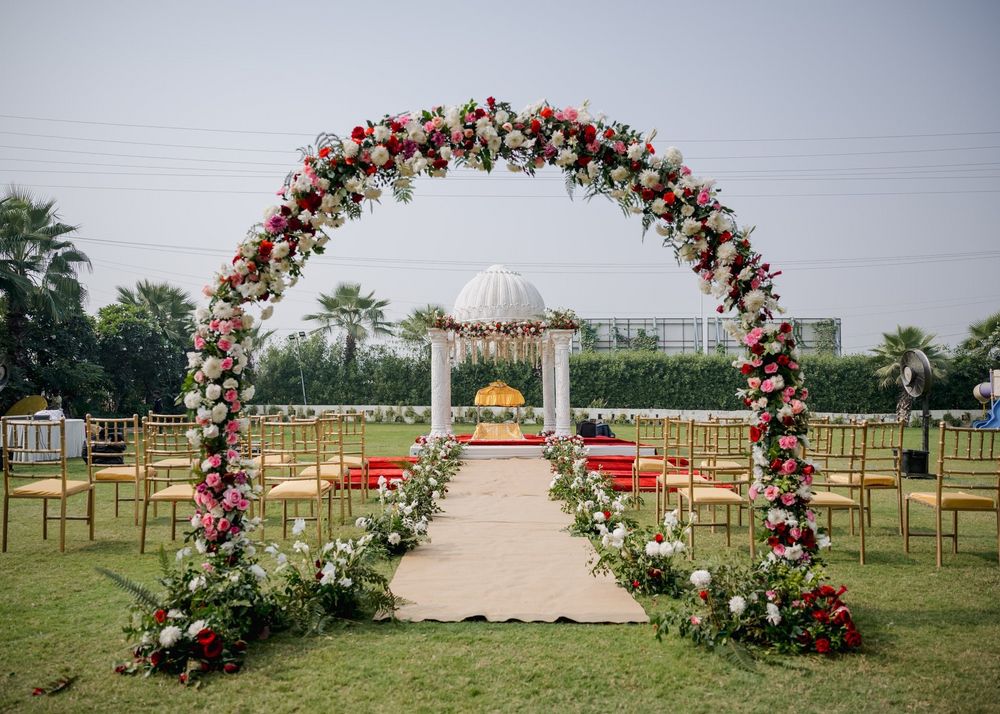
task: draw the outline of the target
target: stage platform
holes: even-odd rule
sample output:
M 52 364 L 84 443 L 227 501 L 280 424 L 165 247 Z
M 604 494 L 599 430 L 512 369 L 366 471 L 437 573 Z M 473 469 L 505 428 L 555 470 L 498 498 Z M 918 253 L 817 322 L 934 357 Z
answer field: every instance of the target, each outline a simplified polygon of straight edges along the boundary
M 471 435 L 458 435 L 457 437 L 465 446 L 462 453 L 462 459 L 491 459 L 541 457 L 544 446 L 544 438 L 529 434 L 519 440 L 471 440 Z M 636 457 L 636 442 L 623 439 L 604 437 L 584 438 L 584 442 L 589 457 L 620 456 Z M 641 455 L 647 456 L 656 453 L 653 446 L 642 446 Z M 410 455 L 417 455 L 420 446 L 415 443 L 410 450 Z

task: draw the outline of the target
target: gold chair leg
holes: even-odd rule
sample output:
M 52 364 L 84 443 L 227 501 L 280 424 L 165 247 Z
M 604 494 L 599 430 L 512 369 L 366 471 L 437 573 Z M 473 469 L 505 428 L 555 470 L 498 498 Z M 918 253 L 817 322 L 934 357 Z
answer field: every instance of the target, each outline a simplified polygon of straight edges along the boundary
M 48 499 L 43 499 L 43 540 L 47 540 L 48 534 L 48 518 L 47 511 Z
M 751 562 L 756 562 L 756 549 L 755 526 L 755 514 L 751 505 L 748 509 L 748 519 L 750 543 L 750 548 Z
M 65 550 L 66 515 L 67 505 L 67 501 L 64 496 L 60 501 L 60 552 L 64 552 Z
M 137 526 L 139 522 L 139 511 L 140 489 L 140 485 L 138 481 L 134 485 L 134 497 L 133 501 L 134 505 L 133 507 L 134 515 L 134 526 Z
M 727 503 L 726 508 L 726 531 L 727 547 L 731 547 L 731 508 Z
M 865 565 L 865 531 L 864 508 L 864 503 L 862 500 L 860 507 L 858 517 L 859 515 L 860 543 L 860 552 L 859 557 L 861 565 Z
M 942 567 L 942 552 L 943 548 L 942 537 L 942 514 L 941 509 L 936 507 L 935 509 L 936 525 L 936 564 L 937 568 Z
M 900 534 L 902 534 L 904 529 L 903 516 L 903 501 L 901 484 L 897 484 L 896 490 L 897 494 L 897 515 L 899 523 Z
M 283 535 L 283 539 L 287 540 L 288 535 L 287 532 L 287 524 L 288 520 L 287 511 L 287 501 L 283 500 L 282 503 L 282 521 L 283 527 L 282 531 Z
M 114 484 L 115 492 L 115 510 L 114 517 L 117 519 L 119 516 L 119 485 L 117 482 Z
M 176 508 L 177 504 L 176 501 L 172 501 L 171 504 L 170 519 L 171 517 L 171 541 L 176 541 L 176 525 L 177 521 L 176 516 Z
M 95 496 L 94 487 L 92 486 L 88 493 L 88 510 L 89 532 L 89 540 L 93 542 L 95 535 Z
M 140 554 L 143 554 L 145 545 L 148 519 L 149 500 L 148 495 L 148 490 L 147 488 L 146 495 L 143 501 L 143 508 L 140 543 Z
M 907 498 L 903 511 L 902 509 L 903 525 L 904 547 L 904 553 L 910 553 L 910 546 L 909 512 L 909 501 Z
M 8 492 L 4 491 L 3 498 L 3 552 L 7 553 L 7 516 L 10 515 L 10 499 L 6 497 Z M 1000 519 L 998 519 L 996 523 L 1000 524 Z M 998 534 L 1000 534 L 1000 530 L 998 530 Z
M 958 554 L 958 512 L 956 509 L 953 513 L 953 554 Z
M 317 539 L 317 544 L 318 548 L 322 548 L 323 541 L 322 528 L 322 495 L 317 495 L 316 509 Z

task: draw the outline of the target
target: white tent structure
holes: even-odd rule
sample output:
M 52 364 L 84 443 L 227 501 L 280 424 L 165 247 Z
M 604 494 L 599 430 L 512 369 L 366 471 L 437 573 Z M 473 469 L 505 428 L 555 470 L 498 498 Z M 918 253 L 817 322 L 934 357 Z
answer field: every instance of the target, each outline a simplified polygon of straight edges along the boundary
M 453 361 L 470 360 L 540 361 L 543 387 L 544 431 L 567 436 L 571 433 L 569 358 L 573 329 L 550 329 L 545 322 L 545 302 L 536 287 L 521 275 L 500 265 L 493 265 L 476 275 L 460 291 L 446 327 L 430 329 L 432 372 L 431 436 L 452 434 L 451 369 Z

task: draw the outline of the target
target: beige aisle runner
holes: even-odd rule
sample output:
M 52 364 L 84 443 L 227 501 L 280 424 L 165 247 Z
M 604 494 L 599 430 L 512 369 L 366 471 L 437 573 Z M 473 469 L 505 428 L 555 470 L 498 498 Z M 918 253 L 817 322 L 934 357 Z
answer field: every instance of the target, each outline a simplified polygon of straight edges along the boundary
M 648 622 L 645 612 L 610 576 L 592 577 L 589 564 L 596 556 L 587 538 L 571 536 L 566 529 L 573 521 L 547 493 L 550 476 L 548 461 L 539 458 L 467 461 L 450 484 L 447 498 L 442 501 L 444 512 L 436 515 L 429 529 L 431 540 L 404 555 L 391 583 L 392 592 L 406 601 L 396 615 L 403 620 L 459 621 L 480 616 L 490 621 L 554 621 L 561 618 L 578 622 Z

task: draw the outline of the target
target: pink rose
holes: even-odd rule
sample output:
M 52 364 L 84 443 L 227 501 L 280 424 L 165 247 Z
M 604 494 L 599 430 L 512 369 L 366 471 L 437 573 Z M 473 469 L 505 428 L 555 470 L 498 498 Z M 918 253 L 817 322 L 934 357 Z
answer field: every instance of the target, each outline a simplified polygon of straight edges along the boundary
M 210 468 L 217 468 L 221 465 L 222 461 L 222 457 L 218 454 L 213 454 L 207 458 L 208 463 L 209 461 Z
M 221 370 L 226 371 L 231 370 L 234 364 L 234 360 L 230 357 L 225 357 L 221 362 L 220 366 Z
M 803 400 L 807 400 L 808 398 L 809 393 L 807 388 L 804 388 L 800 390 L 800 398 Z M 791 369 L 795 369 L 799 366 L 797 364 Z
M 805 406 L 803 402 L 797 399 L 792 399 L 791 404 L 793 414 L 799 414 L 805 410 Z
M 627 151 L 626 146 L 623 141 L 619 140 L 613 144 L 614 151 L 618 154 L 623 154 Z
M 802 530 L 797 527 L 793 527 L 795 528 L 790 529 L 789 533 L 793 539 L 797 541 L 801 538 L 802 534 Z
M 753 390 L 755 390 L 761 387 L 762 380 L 758 377 L 750 377 L 747 381 L 748 387 Z
M 226 444 L 231 446 L 235 445 L 239 443 L 239 437 L 238 433 L 231 432 L 226 434 L 225 440 Z
M 710 200 L 709 191 L 702 189 L 704 190 L 700 191 L 697 197 L 697 201 L 698 205 L 703 206 L 707 204 Z
M 245 499 L 241 499 L 237 505 L 238 505 L 239 510 L 244 511 L 248 510 L 250 506 L 249 501 Z
M 205 480 L 207 485 L 211 488 L 217 488 L 221 483 L 221 478 L 218 473 L 214 472 L 209 472 L 206 476 Z
M 796 501 L 796 495 L 793 493 L 785 493 L 781 495 L 781 500 L 784 506 L 789 506 L 793 505 Z
M 196 350 L 201 350 L 205 347 L 206 341 L 200 336 L 195 336 L 194 341 L 194 346 Z
M 759 415 L 759 421 L 764 424 L 766 424 L 770 422 L 772 418 L 771 413 L 765 412 Z
M 748 490 L 748 496 L 751 501 L 756 500 L 758 494 L 758 490 L 756 486 L 751 486 Z
M 225 401 L 229 402 L 233 402 L 237 400 L 239 395 L 235 389 L 229 389 L 224 393 L 223 397 Z
M 234 327 L 234 323 L 239 321 L 235 320 L 231 322 L 229 321 L 222 321 L 219 326 L 219 333 L 225 335 L 230 333 Z
M 794 459 L 787 459 L 782 465 L 781 469 L 783 473 L 788 474 L 796 473 L 795 472 L 798 468 L 798 462 Z
M 750 330 L 744 338 L 744 344 L 752 347 L 758 343 L 763 334 L 763 330 L 758 327 Z
M 773 383 L 771 379 L 766 379 L 761 383 L 760 388 L 764 393 L 769 393 L 773 392 L 775 388 Z
M 209 513 L 207 513 L 202 516 L 202 523 L 203 527 L 209 528 L 213 526 L 214 521 L 214 517 Z
M 767 374 L 774 374 L 778 371 L 779 367 L 777 363 L 772 362 L 764 366 L 764 372 Z
M 765 488 L 764 493 L 765 498 L 769 501 L 774 501 L 780 495 L 780 491 L 776 486 L 770 485 Z
M 230 529 L 230 521 L 224 517 L 219 520 L 217 527 L 220 532 L 224 532 Z
M 792 435 L 788 435 L 779 437 L 779 444 L 782 449 L 793 449 L 797 446 L 798 441 L 797 437 Z
M 201 370 L 197 370 L 194 375 L 194 380 L 198 383 L 204 382 L 205 378 L 204 374 Z
M 216 343 L 219 349 L 225 352 L 229 350 L 232 346 L 232 341 L 227 338 L 221 338 Z
M 699 626 L 701 623 L 701 619 L 697 616 L 692 615 L 690 618 L 690 623 L 695 626 Z
M 773 546 L 772 550 L 774 554 L 780 557 L 784 555 L 785 549 L 784 545 L 780 543 Z
M 576 122 L 578 118 L 578 110 L 573 107 L 566 107 L 562 112 L 564 117 L 566 121 Z
M 790 386 L 783 389 L 783 395 L 786 399 L 786 401 L 790 399 L 794 396 L 795 392 L 795 388 Z

